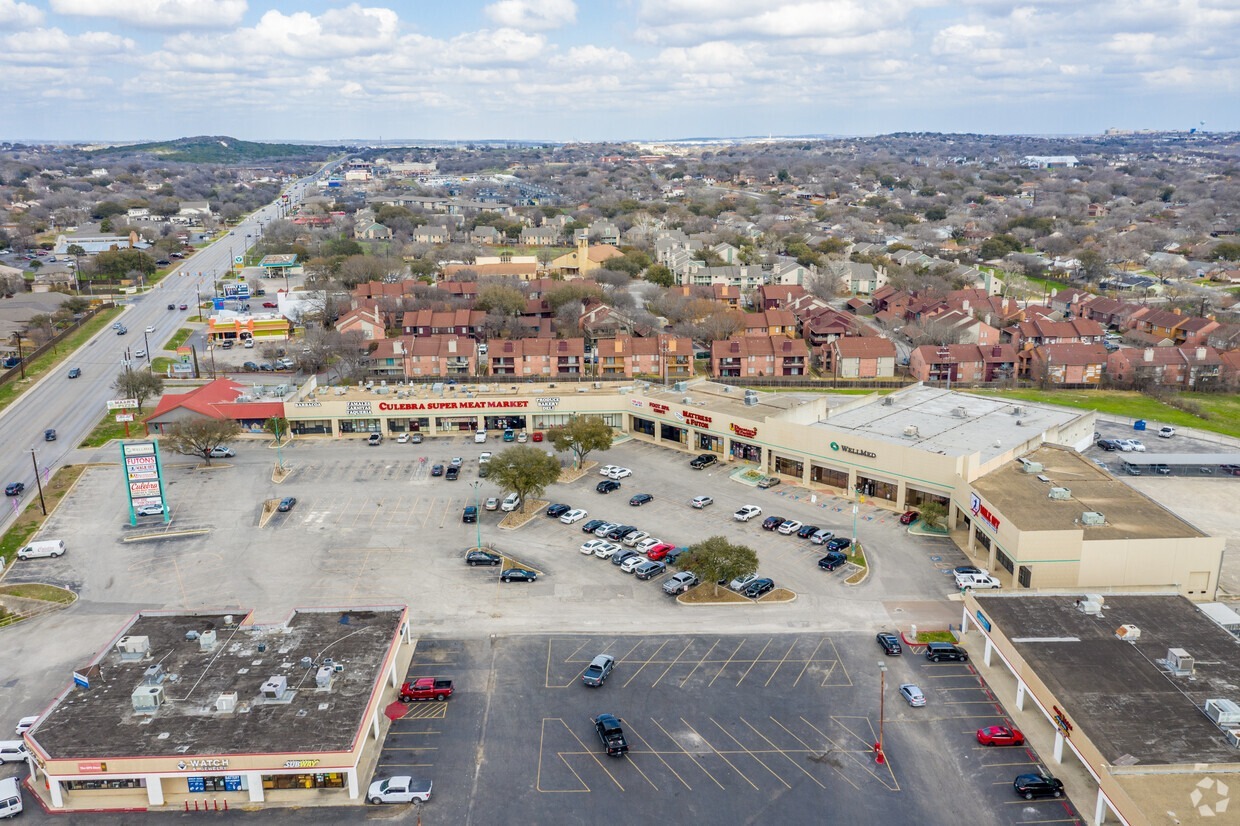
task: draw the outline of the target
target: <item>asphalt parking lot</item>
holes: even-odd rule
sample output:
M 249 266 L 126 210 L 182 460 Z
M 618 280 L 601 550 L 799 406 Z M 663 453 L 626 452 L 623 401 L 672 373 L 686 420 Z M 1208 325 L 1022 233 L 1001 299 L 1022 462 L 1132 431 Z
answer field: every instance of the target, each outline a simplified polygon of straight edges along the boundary
M 976 728 L 1007 723 L 997 702 L 968 663 L 929 663 L 915 651 L 899 658 L 883 658 L 870 635 L 852 634 L 655 635 L 579 635 L 421 641 L 409 675 L 452 677 L 459 691 L 449 702 L 410 704 L 407 717 L 394 723 L 375 777 L 408 772 L 435 780 L 435 797 L 422 811 L 424 823 L 579 823 L 585 810 L 607 811 L 609 823 L 653 822 L 671 815 L 694 822 L 750 822 L 775 817 L 788 824 L 824 823 L 823 801 L 830 801 L 831 823 L 1082 823 L 1066 800 L 1022 801 L 1011 790 L 1012 777 L 1041 765 L 1025 747 L 984 748 L 976 743 Z M 590 719 L 602 712 L 621 716 L 630 748 L 627 758 L 606 757 Z M 602 688 L 583 687 L 579 675 L 594 655 L 604 651 L 616 657 L 616 668 Z M 887 665 L 883 734 L 887 763 L 877 764 L 873 751 L 879 729 L 879 658 Z M 916 681 L 929 698 L 925 708 L 910 708 L 897 696 L 897 684 Z

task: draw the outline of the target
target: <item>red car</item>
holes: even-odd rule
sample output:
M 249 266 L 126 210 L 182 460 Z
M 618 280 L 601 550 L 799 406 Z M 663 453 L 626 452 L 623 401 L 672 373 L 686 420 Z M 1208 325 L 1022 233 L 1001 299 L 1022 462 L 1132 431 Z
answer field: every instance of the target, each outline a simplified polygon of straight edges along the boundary
M 265 308 L 277 308 L 277 304 L 273 302 L 264 302 L 262 306 Z
M 532 435 L 532 442 L 542 442 L 544 438 L 543 432 L 539 431 L 534 431 Z
M 188 305 L 184 303 L 183 303 L 179 305 L 179 309 L 183 311 L 188 309 Z
M 661 560 L 669 554 L 676 546 L 666 543 L 661 543 L 650 549 L 644 556 L 651 561 L 657 561 Z
M 1025 744 L 1025 738 L 1022 732 L 1017 729 L 1001 726 L 992 726 L 977 730 L 976 736 L 979 743 L 983 745 L 994 746 L 1019 746 Z
M 899 520 L 900 524 L 904 525 L 908 525 L 915 521 L 919 517 L 919 513 L 914 510 L 909 510 L 902 514 Z

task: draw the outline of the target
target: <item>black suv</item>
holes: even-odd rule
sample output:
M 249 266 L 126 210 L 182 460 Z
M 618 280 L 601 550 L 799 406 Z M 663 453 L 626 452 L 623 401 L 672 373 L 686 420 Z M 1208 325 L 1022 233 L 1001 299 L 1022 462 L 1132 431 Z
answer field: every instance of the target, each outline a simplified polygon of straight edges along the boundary
M 1039 773 L 1021 774 L 1014 779 L 1013 786 L 1016 794 L 1028 800 L 1038 797 L 1051 797 L 1058 798 L 1063 795 L 1063 785 L 1061 781 L 1051 776 Z
M 547 518 L 557 518 L 571 509 L 569 505 L 558 503 L 548 506 L 545 512 Z
M 473 550 L 467 552 L 465 559 L 466 564 L 472 566 L 482 565 L 493 566 L 500 565 L 502 561 L 502 557 L 500 555 L 480 550 Z
M 596 491 L 602 494 L 606 494 L 621 488 L 621 483 L 614 480 L 606 480 L 599 483 L 596 487 Z
M 601 714 L 593 719 L 598 734 L 609 756 L 620 757 L 625 755 L 628 750 L 628 745 L 622 728 L 620 719 L 610 714 Z
M 1096 446 L 1107 452 L 1121 450 L 1120 446 L 1116 440 L 1110 439 L 1101 439 L 1097 441 Z
M 963 662 L 968 662 L 968 652 L 964 649 L 954 644 L 937 642 L 928 643 L 925 653 L 926 658 L 933 662 L 939 662 L 943 660 L 951 660 Z
M 876 635 L 876 640 L 887 656 L 900 656 L 902 653 L 902 647 L 897 637 L 893 634 L 885 632 L 881 632 Z
M 704 453 L 691 460 L 689 464 L 692 469 L 700 470 L 716 464 L 718 460 L 716 456 L 708 453 Z

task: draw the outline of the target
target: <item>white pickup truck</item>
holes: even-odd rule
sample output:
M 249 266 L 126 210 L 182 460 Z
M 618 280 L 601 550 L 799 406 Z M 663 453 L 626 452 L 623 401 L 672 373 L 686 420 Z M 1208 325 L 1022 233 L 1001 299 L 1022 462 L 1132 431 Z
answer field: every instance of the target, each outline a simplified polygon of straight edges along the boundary
M 997 589 L 1001 587 L 1001 583 L 997 578 L 984 573 L 957 573 L 955 576 L 956 586 L 961 589 Z
M 409 776 L 397 776 L 373 782 L 370 786 L 367 793 L 367 799 L 371 804 L 423 802 L 429 800 L 432 788 L 432 781 L 415 779 Z

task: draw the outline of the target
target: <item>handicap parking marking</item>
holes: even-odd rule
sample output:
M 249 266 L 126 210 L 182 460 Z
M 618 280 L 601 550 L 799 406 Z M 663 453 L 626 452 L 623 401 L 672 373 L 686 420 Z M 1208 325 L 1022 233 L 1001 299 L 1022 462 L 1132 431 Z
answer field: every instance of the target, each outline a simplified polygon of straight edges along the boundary
M 427 702 L 411 703 L 405 714 L 399 719 L 442 719 L 447 717 L 448 702 L 437 702 L 432 700 Z

